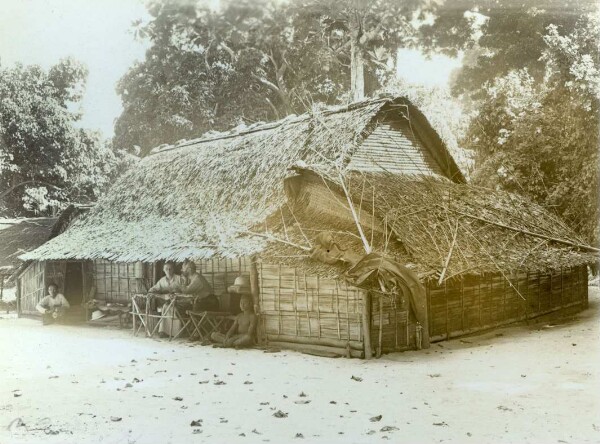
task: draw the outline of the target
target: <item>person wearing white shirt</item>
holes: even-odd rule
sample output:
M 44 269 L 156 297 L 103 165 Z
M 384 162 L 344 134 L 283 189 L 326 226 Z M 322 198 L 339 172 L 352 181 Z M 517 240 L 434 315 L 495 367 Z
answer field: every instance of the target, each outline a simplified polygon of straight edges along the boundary
M 47 288 L 48 294 L 43 298 L 39 302 L 36 306 L 36 308 L 42 315 L 42 322 L 44 326 L 59 321 L 61 317 L 65 314 L 66 310 L 70 308 L 70 305 L 66 298 L 62 294 L 58 292 L 58 285 L 54 283 L 50 283 Z
M 166 262 L 163 268 L 165 275 L 152 287 L 148 291 L 148 293 L 155 294 L 170 295 L 181 292 L 182 288 L 185 284 L 185 278 L 175 273 L 175 264 L 172 262 Z M 161 298 L 166 300 L 162 308 L 162 314 L 163 318 L 160 321 L 159 331 L 158 333 L 160 337 L 169 337 L 171 333 L 175 336 L 181 328 L 181 322 L 177 319 L 170 319 L 173 315 L 173 308 L 168 308 L 169 304 L 169 296 Z

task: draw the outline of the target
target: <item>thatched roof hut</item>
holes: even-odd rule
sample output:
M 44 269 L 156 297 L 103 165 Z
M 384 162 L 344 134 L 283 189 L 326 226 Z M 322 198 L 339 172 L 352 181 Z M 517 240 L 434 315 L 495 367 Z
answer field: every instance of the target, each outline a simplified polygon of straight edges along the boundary
M 236 274 L 250 273 L 254 295 L 260 306 L 262 337 L 268 341 L 281 344 L 354 350 L 348 354 L 369 355 L 369 342 L 378 342 L 379 352 L 419 347 L 420 338 L 437 340 L 570 307 L 583 307 L 587 302 L 587 265 L 596 261 L 597 250 L 588 246 L 552 214 L 518 196 L 469 186 L 455 160 L 460 153 L 451 152 L 420 112 L 405 98 L 383 98 L 332 109 L 318 109 L 277 122 L 248 127 L 159 148 L 119 179 L 86 218 L 77 221 L 65 232 L 22 258 L 45 262 L 86 261 L 83 280 L 107 297 L 125 298 L 157 274 L 141 263 L 192 258 L 202 263 L 202 269 L 216 277 L 215 260 L 239 258 Z M 368 269 L 362 274 L 379 277 L 360 289 L 345 274 L 350 264 L 356 272 L 361 256 L 370 257 L 369 266 L 385 259 L 387 271 Z M 40 285 L 30 284 L 31 306 Z M 220 288 L 226 288 L 232 275 L 226 273 Z
M 265 245 L 264 239 L 240 237 L 240 233 L 261 222 L 287 202 L 282 182 L 290 174 L 290 168 L 300 162 L 327 170 L 371 171 L 383 168 L 407 174 L 449 177 L 461 183 L 465 179 L 445 145 L 429 125 L 423 115 L 405 99 L 380 99 L 361 102 L 348 107 L 325 110 L 315 109 L 312 113 L 271 123 L 183 142 L 176 145 L 163 147 L 144 159 L 118 181 L 85 220 L 71 228 L 68 234 L 54 240 L 24 258 L 42 260 L 106 258 L 115 261 L 129 262 L 168 259 L 182 260 L 188 257 L 207 258 L 215 256 L 234 257 L 253 254 L 262 250 Z

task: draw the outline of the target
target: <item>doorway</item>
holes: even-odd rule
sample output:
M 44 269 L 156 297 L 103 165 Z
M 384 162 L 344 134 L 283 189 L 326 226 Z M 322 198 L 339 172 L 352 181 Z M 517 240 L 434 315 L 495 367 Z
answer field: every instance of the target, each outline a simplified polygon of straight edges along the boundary
M 83 262 L 68 262 L 66 266 L 65 278 L 64 295 L 71 306 L 77 306 L 82 304 L 83 300 Z

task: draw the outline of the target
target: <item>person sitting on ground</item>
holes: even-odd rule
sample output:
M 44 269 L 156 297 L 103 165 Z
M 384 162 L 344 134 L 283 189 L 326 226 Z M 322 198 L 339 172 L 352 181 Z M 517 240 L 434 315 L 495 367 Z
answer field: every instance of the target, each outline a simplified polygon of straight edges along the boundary
M 197 300 L 193 308 L 194 311 L 217 311 L 219 308 L 219 301 L 213 293 L 212 288 L 204 276 L 197 271 L 196 264 L 192 261 L 186 260 L 183 265 L 183 272 L 186 282 L 182 287 L 181 293 L 197 296 Z
M 70 307 L 70 305 L 66 298 L 59 291 L 58 285 L 54 283 L 50 283 L 47 288 L 48 294 L 36 305 L 36 309 L 42 314 L 42 321 L 43 325 L 59 322 L 62 317 Z
M 169 296 L 182 291 L 182 288 L 185 284 L 185 279 L 181 276 L 175 273 L 175 264 L 169 261 L 165 263 L 163 270 L 165 274 L 155 285 L 148 290 L 148 293 L 160 295 L 168 295 L 160 297 L 166 300 L 162 307 L 162 314 L 163 318 L 161 319 L 158 333 L 159 337 L 168 337 L 172 334 L 177 335 L 181 328 L 181 322 L 177 319 L 173 319 L 173 307 L 169 308 Z
M 253 303 L 250 295 L 243 295 L 240 301 L 240 307 L 243 312 L 236 316 L 234 324 L 225 335 L 219 332 L 212 333 L 211 338 L 214 342 L 221 344 L 225 347 L 231 347 L 240 348 L 252 346 L 254 342 L 257 321 L 257 317 L 253 311 Z

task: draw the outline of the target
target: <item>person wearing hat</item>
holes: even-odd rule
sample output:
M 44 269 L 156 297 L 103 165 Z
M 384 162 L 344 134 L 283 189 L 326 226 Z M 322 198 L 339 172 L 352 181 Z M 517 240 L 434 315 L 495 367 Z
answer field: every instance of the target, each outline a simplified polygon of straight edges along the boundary
M 66 298 L 62 294 L 58 292 L 58 285 L 55 283 L 49 283 L 47 289 L 48 295 L 41 299 L 39 303 L 36 305 L 36 309 L 42 314 L 42 324 L 47 325 L 53 323 L 58 322 L 65 313 L 68 308 L 70 308 L 70 305 Z
M 250 277 L 241 275 L 235 278 L 234 285 L 229 286 L 227 290 L 229 294 L 231 299 L 230 303 L 231 311 L 237 314 L 240 310 L 238 308 L 242 296 L 247 295 L 251 295 Z M 258 312 L 257 306 L 254 305 L 255 312 Z

